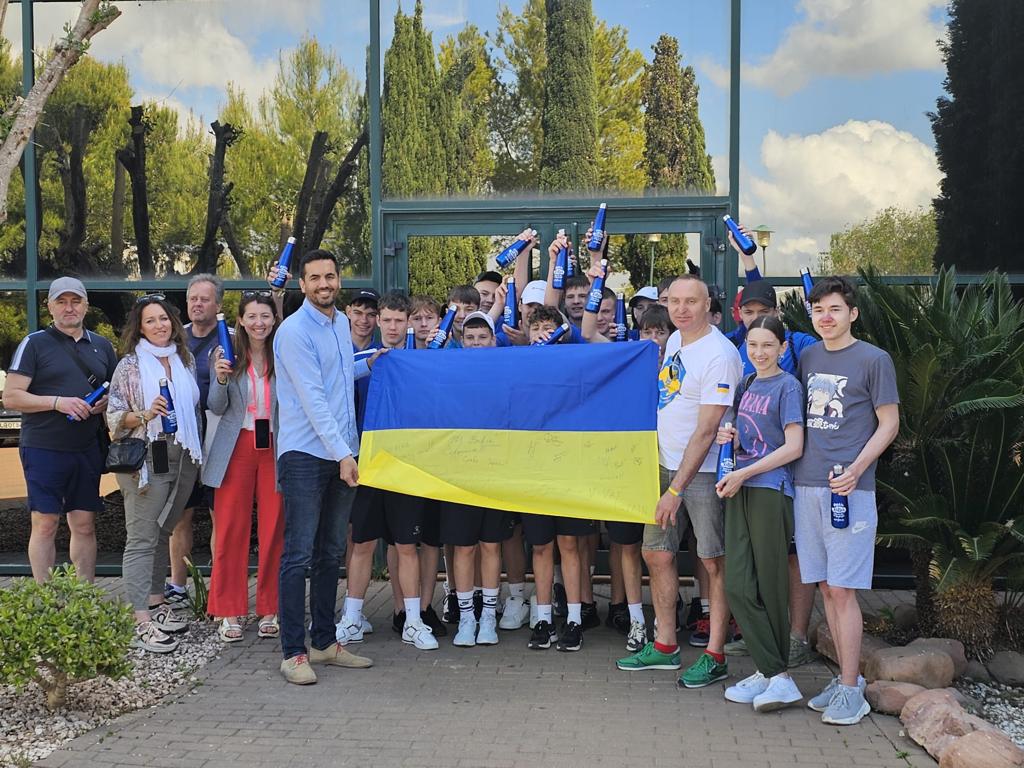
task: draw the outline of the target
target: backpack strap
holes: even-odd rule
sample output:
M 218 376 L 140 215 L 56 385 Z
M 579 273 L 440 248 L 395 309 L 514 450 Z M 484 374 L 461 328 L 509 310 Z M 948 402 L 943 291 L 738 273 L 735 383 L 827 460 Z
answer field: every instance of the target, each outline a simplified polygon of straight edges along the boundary
M 101 383 L 96 377 L 94 373 L 88 368 L 74 349 L 67 346 L 67 337 L 51 325 L 45 329 L 48 334 L 50 334 L 65 352 L 74 362 L 85 376 L 89 382 L 90 386 L 96 389 Z M 84 333 L 88 334 L 87 330 L 83 329 Z

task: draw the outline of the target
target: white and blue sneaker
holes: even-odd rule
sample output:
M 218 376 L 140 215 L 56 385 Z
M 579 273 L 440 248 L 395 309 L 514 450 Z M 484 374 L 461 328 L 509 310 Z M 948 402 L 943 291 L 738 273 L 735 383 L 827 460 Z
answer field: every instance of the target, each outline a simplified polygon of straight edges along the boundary
M 461 647 L 472 647 L 476 645 L 476 639 L 477 623 L 472 613 L 463 613 L 460 617 L 457 631 L 453 641 L 453 645 Z
M 859 685 L 851 687 L 839 684 L 827 708 L 822 716 L 822 722 L 837 725 L 851 725 L 859 723 L 861 719 L 869 713 L 870 708 Z
M 479 624 L 476 640 L 477 643 L 483 645 L 494 645 L 498 644 L 497 623 L 496 617 L 492 615 L 482 615 Z
M 353 621 L 346 614 L 336 626 L 336 638 L 337 642 L 344 646 L 348 644 L 363 642 L 364 636 L 364 631 L 360 622 Z
M 760 671 L 727 688 L 724 694 L 725 699 L 732 702 L 744 704 L 750 704 L 769 687 L 769 681 Z
M 808 708 L 818 712 L 825 712 L 828 707 L 831 700 L 840 684 L 840 678 L 837 676 L 832 679 L 820 693 L 808 700 L 807 704 Z M 858 676 L 858 686 L 862 693 L 865 690 L 866 682 L 862 676 Z

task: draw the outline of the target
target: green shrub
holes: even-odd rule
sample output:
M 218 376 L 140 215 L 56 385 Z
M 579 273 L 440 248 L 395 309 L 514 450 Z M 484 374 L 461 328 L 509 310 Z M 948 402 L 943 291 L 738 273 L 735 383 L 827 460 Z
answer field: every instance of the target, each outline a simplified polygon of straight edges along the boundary
M 134 619 L 131 610 L 123 602 L 110 600 L 101 588 L 78 579 L 72 567 L 54 569 L 51 580 L 41 585 L 29 579 L 17 579 L 11 588 L 0 592 L 0 682 L 20 688 L 35 680 L 45 692 L 47 705 L 52 710 L 64 705 L 68 684 L 101 676 L 117 679 L 131 673 L 127 652 L 134 635 Z

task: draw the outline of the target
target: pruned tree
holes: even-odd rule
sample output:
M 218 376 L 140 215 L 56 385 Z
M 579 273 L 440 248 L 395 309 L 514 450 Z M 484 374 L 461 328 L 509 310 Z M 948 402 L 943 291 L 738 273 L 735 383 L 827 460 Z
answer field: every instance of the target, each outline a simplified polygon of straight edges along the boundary
M 25 148 L 42 115 L 48 99 L 69 70 L 86 51 L 92 38 L 108 26 L 120 15 L 120 11 L 108 0 L 83 0 L 77 20 L 65 27 L 66 35 L 55 44 L 53 54 L 27 96 L 15 98 L 9 105 L 4 105 L 0 114 L 0 126 L 9 127 L 0 146 L 0 224 L 7 220 L 7 201 L 11 177 L 21 158 Z M 0 0 L 0 25 L 5 16 L 8 0 Z
M 227 218 L 226 213 L 230 205 L 229 199 L 233 184 L 225 181 L 225 158 L 227 149 L 241 137 L 242 131 L 229 123 L 221 123 L 216 120 L 210 124 L 215 139 L 214 150 L 210 158 L 209 187 L 206 222 L 203 240 L 198 253 L 193 273 L 202 273 L 215 272 L 220 251 L 217 236 L 218 231 L 223 231 L 223 225 Z M 241 254 L 229 246 L 232 256 L 243 276 L 247 276 L 251 273 Z
M 132 219 L 136 242 L 137 255 L 141 276 L 151 276 L 155 273 L 155 269 L 150 239 L 150 225 L 146 173 L 146 135 L 149 129 L 145 119 L 145 111 L 142 105 L 131 106 L 131 115 L 128 122 L 131 127 L 130 145 L 117 151 L 117 158 L 128 173 L 132 192 Z

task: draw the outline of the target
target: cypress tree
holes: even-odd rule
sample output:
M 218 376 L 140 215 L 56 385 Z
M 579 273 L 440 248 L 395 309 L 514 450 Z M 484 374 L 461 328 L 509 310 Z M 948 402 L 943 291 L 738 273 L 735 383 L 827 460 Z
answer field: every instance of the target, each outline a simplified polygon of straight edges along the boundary
M 564 191 L 581 192 L 593 188 L 596 182 L 594 165 L 597 136 L 596 92 L 593 53 L 594 24 L 590 0 L 547 0 L 546 41 L 548 60 L 545 76 L 545 98 L 542 119 L 543 143 L 541 157 L 540 178 L 541 190 L 547 192 Z
M 952 0 L 949 7 L 949 41 L 940 44 L 948 73 L 944 85 L 947 95 L 937 99 L 937 113 L 930 114 L 939 166 L 945 175 L 934 203 L 938 241 L 935 259 L 939 265 L 956 265 L 961 271 L 981 271 L 993 268 L 1020 271 L 1018 227 L 1024 219 L 1024 147 L 1020 140 L 1020 127 L 1024 122 L 1024 47 L 1020 42 L 1024 34 L 1024 5 L 1018 0 L 991 0 L 987 2 Z

